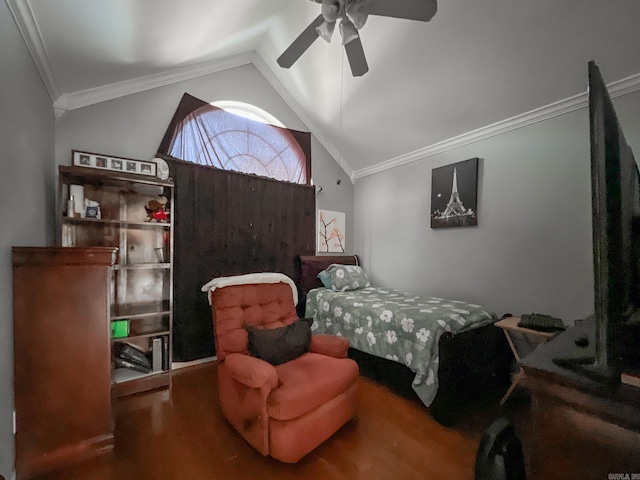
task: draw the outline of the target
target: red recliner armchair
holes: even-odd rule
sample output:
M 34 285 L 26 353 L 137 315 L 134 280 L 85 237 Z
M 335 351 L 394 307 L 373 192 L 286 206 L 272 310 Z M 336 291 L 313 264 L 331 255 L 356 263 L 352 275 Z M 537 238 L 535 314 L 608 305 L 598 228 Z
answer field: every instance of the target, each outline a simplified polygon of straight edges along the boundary
M 272 283 L 242 283 L 246 281 L 264 280 L 261 275 L 273 277 L 280 274 L 252 274 L 246 276 L 217 278 L 202 288 L 208 290 L 212 310 L 218 367 L 219 394 L 222 411 L 233 427 L 258 451 L 286 463 L 295 463 L 330 437 L 356 414 L 358 399 L 358 364 L 346 356 L 350 341 L 342 337 L 327 335 L 312 335 L 307 350 L 295 359 L 276 365 L 251 355 L 249 348 L 249 331 L 280 328 L 299 321 L 295 307 L 297 293 L 290 279 L 282 274 L 284 282 Z

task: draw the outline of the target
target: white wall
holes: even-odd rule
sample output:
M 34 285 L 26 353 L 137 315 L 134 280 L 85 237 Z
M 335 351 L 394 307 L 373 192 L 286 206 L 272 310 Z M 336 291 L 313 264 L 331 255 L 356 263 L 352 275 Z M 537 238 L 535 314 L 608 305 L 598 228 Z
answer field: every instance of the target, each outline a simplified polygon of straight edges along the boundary
M 14 442 L 12 430 L 13 390 L 13 340 L 12 280 L 11 247 L 15 245 L 43 246 L 51 244 L 53 238 L 54 202 L 54 119 L 51 101 L 16 26 L 5 2 L 0 3 L 0 126 L 0 206 L 0 346 L 0 473 L 10 480 L 14 467 Z
M 245 102 L 258 106 L 275 116 L 288 127 L 308 132 L 307 128 L 252 64 L 232 69 L 71 111 L 56 122 L 56 164 L 70 164 L 72 148 L 117 156 L 144 159 L 153 158 L 183 94 L 188 93 L 205 101 L 233 100 Z M 348 177 L 317 139 L 312 136 L 312 175 L 315 184 L 324 186 L 317 198 L 317 208 L 346 212 L 347 218 L 347 252 L 351 253 L 353 246 L 353 186 Z
M 477 302 L 493 310 L 499 315 L 538 312 L 552 314 L 570 322 L 593 312 L 593 287 L 590 164 L 588 110 L 584 108 L 577 111 L 374 175 L 360 180 L 355 187 L 356 253 L 360 254 L 373 282 L 409 291 Z M 430 229 L 431 169 L 474 157 L 480 157 L 477 227 Z M 636 92 L 614 100 L 628 141 L 640 159 L 640 93 Z

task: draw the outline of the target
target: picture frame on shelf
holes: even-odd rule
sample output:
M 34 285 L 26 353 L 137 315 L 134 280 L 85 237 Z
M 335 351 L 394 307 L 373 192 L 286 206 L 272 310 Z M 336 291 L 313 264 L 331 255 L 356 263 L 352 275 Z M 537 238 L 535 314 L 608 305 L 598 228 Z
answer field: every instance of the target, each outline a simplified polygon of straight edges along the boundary
M 105 157 L 100 156 L 96 156 L 96 167 L 101 168 L 107 168 L 108 164 L 108 159 Z
M 85 211 L 85 218 L 91 218 L 100 219 L 101 217 L 100 207 L 98 206 L 86 206 Z
M 157 177 L 157 164 L 153 161 L 145 161 L 126 158 L 115 157 L 87 152 L 72 150 L 72 165 L 78 166 L 113 171 L 122 172 Z
M 91 160 L 90 155 L 86 154 L 83 154 L 79 152 L 78 161 L 79 165 L 86 166 L 91 166 Z

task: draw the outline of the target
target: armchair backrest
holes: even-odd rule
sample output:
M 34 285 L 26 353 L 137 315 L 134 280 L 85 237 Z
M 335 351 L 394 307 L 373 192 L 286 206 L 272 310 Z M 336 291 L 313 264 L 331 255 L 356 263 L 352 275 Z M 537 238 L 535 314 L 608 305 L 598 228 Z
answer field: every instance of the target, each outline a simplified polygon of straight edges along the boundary
M 233 285 L 215 289 L 210 296 L 217 356 L 218 360 L 223 360 L 227 354 L 234 352 L 248 354 L 248 336 L 246 326 L 269 328 L 275 328 L 287 325 L 298 319 L 294 303 L 291 286 L 283 282 L 275 283 Z

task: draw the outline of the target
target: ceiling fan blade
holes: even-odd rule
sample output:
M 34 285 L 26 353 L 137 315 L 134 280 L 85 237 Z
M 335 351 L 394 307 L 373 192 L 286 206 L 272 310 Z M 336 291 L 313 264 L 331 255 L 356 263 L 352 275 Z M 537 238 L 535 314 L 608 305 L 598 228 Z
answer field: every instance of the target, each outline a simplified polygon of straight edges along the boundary
M 437 0 L 369 0 L 369 14 L 373 15 L 399 18 L 422 21 L 430 21 L 437 11 Z
M 352 74 L 355 77 L 361 76 L 368 72 L 369 68 L 366 59 L 360 37 L 358 37 L 352 40 L 344 46 L 346 51 L 347 57 L 351 68 Z
M 284 68 L 290 68 L 298 59 L 312 44 L 319 36 L 318 32 L 316 30 L 324 21 L 323 15 L 321 14 L 299 35 L 277 60 L 277 63 Z

